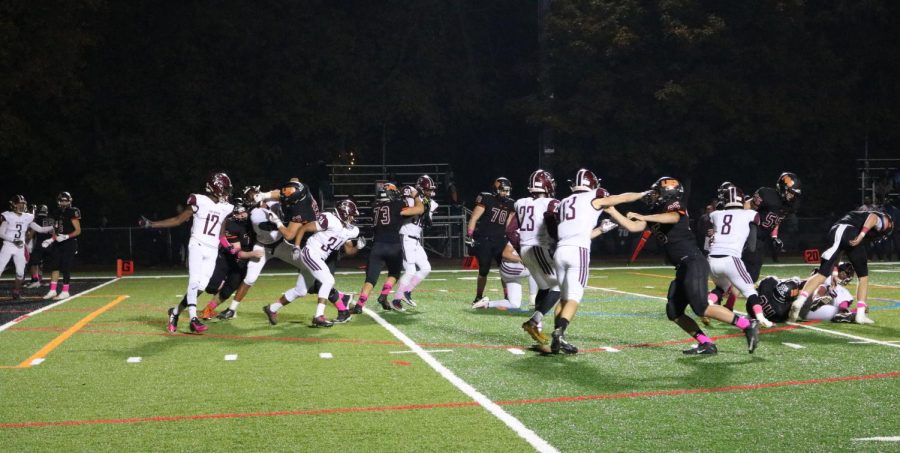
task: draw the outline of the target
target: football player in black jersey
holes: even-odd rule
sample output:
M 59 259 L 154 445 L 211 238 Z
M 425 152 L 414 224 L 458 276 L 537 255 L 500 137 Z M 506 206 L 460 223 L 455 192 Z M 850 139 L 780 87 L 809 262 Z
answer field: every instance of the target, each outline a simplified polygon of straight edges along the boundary
M 779 226 L 787 215 L 795 211 L 797 203 L 801 194 L 801 183 L 796 174 L 789 172 L 783 172 L 776 182 L 776 188 L 764 187 L 759 188 L 745 204 L 745 208 L 755 210 L 759 213 L 760 223 L 757 230 L 756 251 L 745 250 L 742 256 L 746 268 L 754 282 L 758 280 L 761 270 L 766 244 L 770 244 L 775 255 L 783 250 L 783 242 L 779 237 Z
M 261 258 L 264 254 L 264 250 L 253 250 L 255 241 L 252 228 L 249 222 L 247 205 L 242 198 L 237 197 L 232 200 L 233 208 L 232 214 L 225 221 L 223 235 L 225 241 L 221 243 L 214 270 L 205 291 L 214 296 L 200 314 L 200 318 L 206 320 L 216 317 L 225 320 L 233 318 L 235 314 L 234 310 L 226 309 L 219 315 L 216 311 L 216 307 L 229 299 L 246 275 L 248 260 Z
M 356 314 L 362 313 L 370 292 L 377 282 L 383 265 L 388 267 L 388 276 L 382 288 L 378 301 L 385 310 L 395 309 L 402 312 L 403 307 L 399 300 L 395 304 L 387 300 L 389 295 L 403 268 L 403 250 L 400 229 L 404 222 L 404 217 L 417 216 L 424 213 L 424 205 L 421 198 L 416 197 L 414 206 L 408 207 L 405 201 L 401 199 L 399 190 L 395 184 L 387 182 L 381 185 L 376 191 L 376 201 L 372 213 L 374 225 L 374 233 L 373 244 L 368 260 L 366 278 L 359 295 L 356 305 L 351 308 L 351 313 Z
M 510 198 L 511 186 L 510 180 L 504 177 L 499 177 L 493 183 L 492 192 L 482 192 L 476 197 L 474 209 L 468 223 L 465 243 L 472 248 L 472 253 L 478 261 L 479 271 L 477 279 L 476 293 L 473 304 L 482 300 L 487 278 L 493 262 L 500 266 L 502 259 L 502 253 L 507 241 L 505 232 L 508 223 L 515 215 L 515 201 Z
M 31 241 L 33 245 L 30 251 L 29 264 L 31 272 L 31 281 L 25 288 L 35 289 L 41 287 L 42 273 L 42 266 L 47 254 L 46 249 L 43 245 L 44 241 L 51 238 L 53 234 L 47 233 L 36 233 Z M 45 205 L 38 205 L 35 211 L 35 217 L 34 222 L 43 227 L 53 226 L 54 220 L 49 214 L 49 208 Z
M 58 209 L 53 217 L 54 218 L 55 234 L 54 238 L 44 241 L 43 245 L 50 248 L 47 266 L 52 272 L 51 276 L 50 289 L 43 299 L 61 300 L 70 297 L 69 285 L 74 258 L 77 252 L 77 238 L 81 233 L 81 211 L 76 207 L 72 206 L 72 197 L 70 193 L 65 191 L 59 193 L 57 197 Z M 63 280 L 61 292 L 57 292 L 58 282 L 61 273 Z
M 790 308 L 792 303 L 799 294 L 800 290 L 803 285 L 803 281 L 796 277 L 785 279 L 779 279 L 773 276 L 769 276 L 760 281 L 758 288 L 758 296 L 752 304 L 750 300 L 747 301 L 747 313 L 754 313 L 756 309 L 753 307 L 758 305 L 761 309 L 766 321 L 773 322 L 783 322 L 787 321 Z M 765 325 L 765 327 L 771 327 L 771 325 Z
M 704 316 L 734 325 L 745 332 L 750 353 L 754 352 L 758 344 L 759 322 L 733 313 L 722 306 L 710 304 L 707 298 L 708 292 L 709 263 L 697 245 L 690 229 L 687 215 L 682 203 L 684 189 L 676 178 L 662 177 L 654 183 L 644 197 L 654 214 L 646 215 L 630 212 L 624 216 L 614 208 L 608 208 L 608 212 L 615 221 L 630 232 L 643 232 L 650 223 L 652 231 L 664 250 L 669 261 L 675 265 L 676 271 L 675 279 L 669 286 L 666 311 L 668 317 L 698 342 L 697 347 L 682 351 L 686 354 L 717 354 L 717 348 L 710 338 L 701 330 L 696 321 L 684 313 L 688 305 L 699 318 Z
M 852 265 L 859 280 L 856 292 L 857 309 L 856 322 L 860 324 L 871 324 L 875 322 L 866 315 L 867 307 L 868 273 L 866 248 L 864 241 L 868 240 L 876 243 L 888 239 L 893 231 L 893 219 L 886 213 L 879 211 L 850 211 L 830 228 L 826 244 L 830 245 L 822 254 L 819 268 L 813 276 L 808 279 L 799 296 L 791 306 L 789 321 L 797 320 L 804 303 L 812 292 L 830 275 L 842 252 L 846 254 L 848 260 Z

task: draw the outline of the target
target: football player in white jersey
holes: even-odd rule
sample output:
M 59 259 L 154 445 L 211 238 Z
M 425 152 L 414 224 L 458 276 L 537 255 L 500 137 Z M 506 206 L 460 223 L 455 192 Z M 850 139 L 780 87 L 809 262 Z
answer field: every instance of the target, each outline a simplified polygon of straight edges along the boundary
M 11 259 L 14 263 L 16 276 L 14 288 L 11 295 L 13 300 L 20 299 L 26 265 L 25 244 L 27 240 L 28 231 L 32 230 L 41 233 L 49 233 L 54 230 L 53 226 L 43 227 L 34 222 L 34 214 L 27 212 L 27 203 L 24 195 L 14 195 L 9 202 L 10 210 L 3 212 L 0 216 L 0 237 L 4 241 L 0 251 L 0 276 Z
M 429 175 L 422 175 L 418 179 L 415 187 L 405 185 L 401 190 L 401 196 L 409 209 L 416 205 L 418 199 L 424 206 L 423 214 L 404 218 L 405 223 L 400 228 L 404 253 L 403 264 L 404 272 L 395 289 L 393 300 L 399 300 L 413 307 L 417 306 L 411 296 L 412 290 L 427 277 L 432 268 L 422 243 L 424 230 L 431 225 L 433 214 L 438 207 L 438 203 L 433 199 L 437 185 Z M 399 304 L 393 303 L 394 307 Z
M 760 305 L 756 303 L 758 296 L 753 279 L 741 259 L 745 243 L 750 251 L 755 251 L 759 214 L 754 210 L 744 208 L 743 193 L 736 185 L 724 186 L 719 196 L 724 205 L 724 209 L 710 213 L 713 235 L 709 243 L 709 251 L 708 260 L 710 267 L 711 276 L 716 285 L 707 297 L 711 304 L 719 303 L 725 292 L 732 285 L 740 291 L 747 300 L 748 306 L 754 307 L 754 315 L 763 327 L 771 327 L 772 323 L 765 316 Z
M 506 298 L 501 300 L 494 301 L 484 298 L 471 305 L 473 309 L 482 309 L 495 308 L 504 310 L 513 309 L 520 309 L 523 297 L 523 287 L 522 282 L 530 276 L 529 270 L 522 263 L 521 258 L 515 249 L 512 243 L 507 243 L 502 253 L 502 259 L 500 267 L 501 279 L 504 285 L 506 293 Z
M 553 249 L 555 242 L 548 231 L 545 218 L 554 218 L 559 201 L 554 198 L 555 182 L 551 173 L 540 168 L 530 175 L 527 189 L 531 196 L 518 199 L 514 204 L 518 229 L 518 235 L 521 248 L 521 261 L 537 284 L 538 289 L 535 299 L 535 311 L 530 319 L 523 323 L 522 327 L 533 339 L 541 344 L 547 344 L 550 338 L 541 331 L 542 319 L 556 305 L 560 295 L 560 290 L 553 259 Z
M 190 320 L 190 332 L 201 333 L 209 328 L 198 319 L 196 306 L 198 295 L 205 289 L 214 270 L 220 244 L 230 246 L 222 233 L 225 218 L 233 212 L 233 205 L 228 202 L 232 187 L 230 178 L 223 172 L 213 172 L 207 179 L 205 194 L 191 194 L 186 202 L 189 207 L 176 216 L 164 220 L 154 221 L 142 217 L 139 223 L 144 228 L 171 228 L 182 224 L 193 218 L 189 248 L 189 280 L 186 293 L 180 304 L 168 310 L 169 319 L 166 330 L 170 333 L 176 333 L 178 320 L 181 311 L 187 307 Z
M 342 247 L 347 255 L 355 255 L 364 243 L 354 246 L 353 240 L 359 236 L 359 230 L 353 223 L 359 212 L 354 202 L 350 200 L 341 200 L 333 212 L 323 212 L 318 215 L 315 222 L 306 223 L 299 229 L 297 241 L 299 243 L 305 235 L 311 235 L 302 249 L 296 249 L 294 255 L 305 265 L 298 278 L 296 286 L 285 292 L 277 302 L 264 306 L 263 310 L 272 325 L 277 324 L 277 314 L 280 309 L 294 300 L 307 294 L 309 286 L 315 279 L 321 283 L 318 293 L 318 304 L 312 322 L 313 327 L 330 327 L 335 323 L 324 316 L 325 309 L 335 283 L 335 279 L 325 261 L 331 253 Z M 337 322 L 348 322 L 351 316 L 342 294 L 338 292 L 334 302 L 338 310 Z
M 592 171 L 581 168 L 576 174 L 572 187 L 573 194 L 560 201 L 557 211 L 556 228 L 557 243 L 554 258 L 556 273 L 560 286 L 561 309 L 555 321 L 555 328 L 551 336 L 550 352 L 555 353 L 563 352 L 572 354 L 577 353 L 577 348 L 565 341 L 565 332 L 576 312 L 588 281 L 590 254 L 590 244 L 600 216 L 605 208 L 622 203 L 634 202 L 641 199 L 644 193 L 625 193 L 611 196 L 605 189 L 600 187 L 600 181 Z
M 840 322 L 856 322 L 857 313 L 851 312 L 849 308 L 855 298 L 846 287 L 851 282 L 855 275 L 854 266 L 848 262 L 840 262 L 834 269 L 829 277 L 817 288 L 811 301 L 806 302 L 800 313 L 800 319 L 809 320 L 818 320 Z

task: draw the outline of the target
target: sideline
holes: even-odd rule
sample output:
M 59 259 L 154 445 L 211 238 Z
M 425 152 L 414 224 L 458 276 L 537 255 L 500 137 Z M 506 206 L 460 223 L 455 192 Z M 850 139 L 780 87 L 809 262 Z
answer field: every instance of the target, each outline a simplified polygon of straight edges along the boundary
M 77 294 L 73 296 L 55 303 L 46 306 L 22 316 L 19 317 L 1 326 L 0 327 L 0 332 L 8 329 L 13 326 L 26 320 L 40 313 L 86 295 L 117 281 L 119 279 L 113 278 L 111 280 Z

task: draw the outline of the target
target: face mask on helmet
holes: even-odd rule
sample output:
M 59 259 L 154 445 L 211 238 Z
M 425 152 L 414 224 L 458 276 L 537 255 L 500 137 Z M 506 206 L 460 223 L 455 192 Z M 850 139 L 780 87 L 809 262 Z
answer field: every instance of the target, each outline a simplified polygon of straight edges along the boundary
M 38 205 L 36 209 L 36 215 L 43 216 L 48 216 L 49 214 L 49 208 L 45 205 Z
M 662 177 L 651 186 L 650 193 L 644 196 L 643 200 L 652 207 L 656 207 L 666 205 L 681 200 L 683 196 L 684 191 L 683 187 L 677 179 L 669 177 Z
M 232 184 L 229 176 L 223 172 L 213 172 L 208 178 L 206 185 L 206 190 L 207 194 L 212 196 L 219 200 L 227 200 L 231 193 L 232 189 Z
M 307 186 L 300 182 L 296 181 L 290 181 L 283 185 L 280 190 L 280 203 L 286 206 L 290 206 L 305 199 L 308 195 L 308 190 Z
M 355 220 L 358 215 L 358 211 L 356 205 L 353 201 L 349 200 L 343 200 L 335 207 L 335 212 L 339 219 L 346 225 L 352 224 Z
M 72 196 L 67 192 L 62 192 L 58 194 L 57 199 L 58 207 L 62 208 L 66 208 L 71 206 L 72 200 Z
M 434 197 L 436 189 L 436 184 L 430 176 L 426 175 L 423 175 L 418 178 L 416 185 L 417 190 L 424 195 L 429 198 Z
M 511 184 L 510 180 L 504 177 L 500 177 L 495 180 L 493 186 L 494 193 L 499 196 L 504 197 L 509 197 L 511 190 Z
M 25 197 L 22 195 L 14 195 L 9 202 L 10 209 L 16 213 L 19 214 L 26 212 L 27 208 L 27 203 Z
M 784 172 L 779 178 L 777 182 L 777 189 L 782 199 L 786 202 L 792 202 L 801 196 L 801 184 L 799 179 L 796 174 L 789 172 Z
M 840 262 L 837 267 L 838 269 L 838 273 L 837 282 L 841 285 L 847 286 L 851 282 L 855 275 L 855 270 L 852 264 L 848 262 Z
M 547 194 L 547 196 L 552 197 L 555 191 L 555 182 L 550 172 L 539 169 L 531 174 L 527 190 L 532 194 Z
M 376 201 L 386 201 L 395 200 L 400 198 L 400 193 L 398 187 L 393 183 L 389 182 L 385 182 L 378 187 L 376 191 Z

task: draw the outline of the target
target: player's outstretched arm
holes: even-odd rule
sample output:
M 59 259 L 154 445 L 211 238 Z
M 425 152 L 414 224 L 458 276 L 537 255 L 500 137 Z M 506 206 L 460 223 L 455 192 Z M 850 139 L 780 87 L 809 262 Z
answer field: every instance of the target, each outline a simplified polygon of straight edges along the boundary
M 148 228 L 172 228 L 180 225 L 188 221 L 193 214 L 193 209 L 185 209 L 176 216 L 162 220 L 154 221 L 147 220 L 142 217 L 141 226 Z
M 609 207 L 606 212 L 612 217 L 614 221 L 627 230 L 634 233 L 644 231 L 647 225 L 646 221 L 638 219 L 630 219 L 623 215 L 614 207 Z
M 592 201 L 592 204 L 595 209 L 599 209 L 606 208 L 618 205 L 618 204 L 634 202 L 639 200 L 644 196 L 645 192 L 627 192 L 622 194 L 611 195 L 601 198 L 597 198 Z

